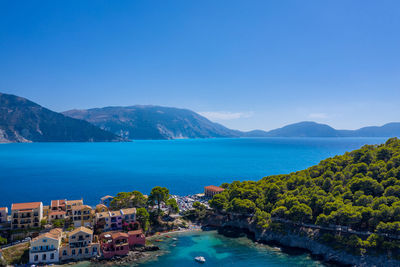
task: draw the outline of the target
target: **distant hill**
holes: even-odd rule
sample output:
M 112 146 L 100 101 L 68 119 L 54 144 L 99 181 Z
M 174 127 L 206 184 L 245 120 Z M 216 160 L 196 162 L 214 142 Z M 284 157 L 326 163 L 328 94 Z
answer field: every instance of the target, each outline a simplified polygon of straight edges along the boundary
M 192 138 L 234 137 L 240 137 L 242 132 L 229 129 L 217 123 L 212 122 L 204 117 L 190 110 L 167 107 L 142 105 L 135 106 L 121 107 L 111 107 L 97 108 L 85 110 L 71 110 L 62 113 L 65 115 L 73 118 L 85 120 L 103 129 L 126 138 L 135 140 L 142 139 L 169 139 Z
M 391 137 L 400 136 L 400 123 L 389 123 L 382 126 L 365 127 L 357 130 L 337 130 L 327 125 L 308 121 L 292 124 L 270 131 L 256 130 L 244 132 L 227 128 L 187 109 L 146 105 L 140 105 L 124 107 L 109 107 L 84 110 L 72 110 L 61 113 L 56 113 L 22 97 L 0 93 L 0 142 L 80 142 L 115 141 L 149 139 L 209 138 L 224 137 L 228 138 L 237 137 Z
M 71 118 L 47 109 L 33 102 L 18 96 L 0 93 L 0 142 L 67 142 L 110 141 L 119 141 L 121 138 L 112 133 L 103 130 L 85 121 Z
M 288 125 L 277 129 L 266 132 L 260 131 L 255 131 L 244 133 L 245 136 L 249 136 L 249 133 L 255 133 L 251 136 L 258 137 L 400 137 L 400 123 L 389 123 L 382 126 L 374 126 L 361 128 L 357 130 L 337 130 L 326 124 L 321 124 L 314 122 L 305 121 Z
M 389 123 L 382 126 L 372 126 L 360 128 L 361 129 L 350 131 L 352 130 L 339 130 L 341 136 L 363 137 L 400 137 L 400 123 L 398 122 L 391 122 L 393 123 Z
M 333 128 L 327 125 L 323 124 L 319 124 L 315 122 L 310 122 L 306 121 L 288 125 L 277 129 L 266 132 L 264 136 L 271 137 L 339 137 L 339 132 Z

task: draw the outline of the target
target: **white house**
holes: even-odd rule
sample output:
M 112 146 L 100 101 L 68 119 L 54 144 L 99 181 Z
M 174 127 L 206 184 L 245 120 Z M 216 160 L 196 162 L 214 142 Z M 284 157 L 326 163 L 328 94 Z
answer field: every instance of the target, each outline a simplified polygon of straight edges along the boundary
M 59 262 L 59 252 L 61 241 L 62 230 L 56 228 L 47 233 L 40 235 L 32 240 L 30 245 L 29 254 L 29 262 L 32 264 L 46 264 L 55 263 Z

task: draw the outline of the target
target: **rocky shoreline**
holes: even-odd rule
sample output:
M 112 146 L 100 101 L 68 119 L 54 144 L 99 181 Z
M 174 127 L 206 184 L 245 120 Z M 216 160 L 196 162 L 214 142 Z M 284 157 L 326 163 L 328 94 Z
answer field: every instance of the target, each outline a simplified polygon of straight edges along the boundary
M 149 258 L 160 256 L 158 255 L 154 255 L 152 252 L 161 250 L 156 246 L 146 246 L 129 252 L 128 255 L 124 256 L 118 256 L 111 259 L 94 259 L 89 262 L 94 265 L 107 265 L 112 266 L 119 265 L 124 266 L 141 261 L 151 259 Z
M 360 255 L 352 254 L 342 250 L 337 250 L 329 246 L 312 239 L 305 235 L 296 232 L 288 233 L 281 233 L 269 230 L 261 230 L 248 218 L 231 216 L 215 215 L 207 218 L 203 223 L 204 226 L 210 226 L 218 228 L 221 233 L 225 235 L 229 235 L 229 232 L 236 233 L 241 231 L 247 234 L 250 238 L 259 243 L 274 244 L 285 247 L 305 250 L 315 257 L 317 257 L 327 263 L 342 266 L 356 266 L 363 267 L 367 266 L 384 267 L 396 267 L 400 266 L 400 260 L 391 259 L 386 255 L 375 256 L 366 254 Z M 228 231 L 230 227 L 232 231 Z

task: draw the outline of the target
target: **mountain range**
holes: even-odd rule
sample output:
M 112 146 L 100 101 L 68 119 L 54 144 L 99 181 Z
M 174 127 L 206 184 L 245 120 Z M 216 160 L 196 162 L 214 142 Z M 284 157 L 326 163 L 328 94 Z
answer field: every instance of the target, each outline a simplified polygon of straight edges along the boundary
M 35 103 L 24 98 L 12 95 L 0 93 L 0 143 L 9 142 L 76 142 L 119 141 L 123 139 L 110 132 L 105 131 L 85 121 L 71 118 L 45 108 Z
M 193 138 L 233 137 L 240 137 L 242 132 L 229 129 L 217 123 L 212 122 L 204 117 L 190 110 L 167 107 L 135 105 L 137 106 L 96 108 L 85 110 L 71 110 L 62 113 L 70 117 L 87 121 L 103 129 L 111 132 L 127 139 L 135 140 L 140 139 L 170 139 Z
M 288 125 L 271 131 L 255 130 L 247 132 L 230 129 L 220 124 L 213 122 L 193 111 L 186 109 L 146 105 L 140 105 L 124 107 L 109 107 L 66 111 L 62 113 L 52 111 L 24 98 L 13 95 L 0 93 L 0 142 L 97 142 L 120 141 L 147 139 L 211 138 L 223 137 L 227 138 L 248 137 L 387 137 L 400 136 L 400 123 L 389 123 L 382 126 L 363 127 L 357 130 L 337 130 L 328 125 L 305 121 Z
M 335 129 L 328 125 L 309 121 L 305 121 L 288 125 L 277 129 L 262 133 L 259 133 L 259 136 L 268 137 L 396 137 L 400 136 L 400 123 L 398 122 L 389 123 L 382 126 L 375 126 L 365 127 L 355 130 L 339 130 Z

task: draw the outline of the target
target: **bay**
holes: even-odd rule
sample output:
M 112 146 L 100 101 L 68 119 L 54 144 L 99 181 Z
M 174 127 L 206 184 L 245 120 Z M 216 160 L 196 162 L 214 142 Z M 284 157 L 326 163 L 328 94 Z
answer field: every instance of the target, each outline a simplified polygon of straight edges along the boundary
M 178 241 L 167 240 L 165 244 L 160 244 L 160 248 L 169 252 L 153 260 L 139 265 L 142 267 L 165 266 L 183 267 L 190 266 L 199 266 L 199 263 L 194 261 L 194 257 L 199 256 L 203 256 L 206 260 L 204 266 L 235 267 L 245 266 L 249 267 L 256 266 L 266 266 L 270 267 L 289 266 L 297 267 L 304 266 L 315 267 L 326 266 L 321 262 L 313 259 L 306 253 L 293 250 L 287 250 L 291 253 L 282 252 L 280 248 L 266 245 L 257 244 L 246 237 L 233 238 L 229 238 L 219 234 L 215 231 L 208 231 L 204 232 L 187 233 L 175 235 Z
M 24 143 L 0 145 L 0 206 L 10 206 L 14 202 L 43 201 L 46 206 L 53 199 L 78 199 L 83 198 L 86 204 L 93 205 L 98 203 L 100 197 L 108 194 L 113 195 L 121 191 L 139 190 L 147 195 L 152 187 L 159 185 L 169 188 L 172 194 L 185 195 L 202 192 L 204 186 L 212 184 L 216 185 L 237 180 L 258 180 L 267 175 L 287 173 L 309 167 L 326 158 L 358 148 L 365 144 L 377 144 L 385 142 L 386 138 L 241 138 L 239 139 L 202 139 L 147 141 L 137 141 L 126 143 Z

